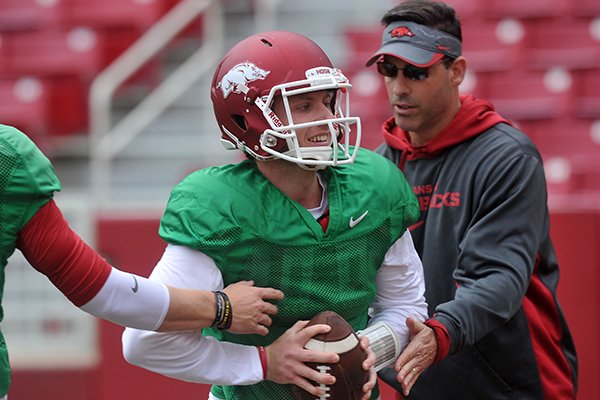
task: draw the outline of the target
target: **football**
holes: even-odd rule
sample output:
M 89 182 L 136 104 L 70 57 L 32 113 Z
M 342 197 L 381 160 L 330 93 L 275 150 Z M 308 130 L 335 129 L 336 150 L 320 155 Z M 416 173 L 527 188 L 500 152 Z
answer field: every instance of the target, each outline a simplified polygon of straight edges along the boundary
M 324 311 L 313 317 L 307 325 L 324 324 L 331 326 L 330 333 L 317 335 L 307 342 L 304 348 L 320 351 L 337 353 L 340 358 L 338 363 L 320 365 L 313 363 L 308 363 L 308 365 L 322 373 L 330 374 L 336 376 L 336 383 L 331 386 L 324 386 L 327 395 L 320 398 L 330 400 L 357 400 L 363 397 L 362 386 L 369 380 L 369 371 L 363 370 L 362 364 L 368 355 L 360 346 L 358 337 L 346 320 L 338 314 L 332 311 Z M 299 400 L 316 400 L 314 396 L 298 387 L 294 386 L 294 399 Z

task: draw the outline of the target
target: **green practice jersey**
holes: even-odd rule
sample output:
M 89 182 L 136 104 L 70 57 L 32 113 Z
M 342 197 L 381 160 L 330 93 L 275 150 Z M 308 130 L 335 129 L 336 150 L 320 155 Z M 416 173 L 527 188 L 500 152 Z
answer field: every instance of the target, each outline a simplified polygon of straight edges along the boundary
M 387 160 L 362 148 L 355 163 L 327 169 L 321 173 L 327 182 L 330 219 L 326 233 L 308 210 L 285 195 L 261 174 L 252 161 L 247 160 L 238 164 L 204 169 L 191 174 L 174 189 L 158 233 L 168 242 L 197 249 L 213 258 L 222 273 L 225 285 L 244 280 L 253 280 L 257 286 L 272 287 L 282 290 L 286 297 L 280 301 L 268 336 L 239 335 L 207 328 L 204 333 L 222 340 L 250 345 L 268 345 L 299 320 L 307 320 L 322 310 L 332 310 L 340 314 L 357 330 L 366 327 L 369 307 L 376 295 L 375 277 L 389 248 L 419 216 L 419 210 L 415 196 L 398 168 Z M 291 395 L 289 386 L 264 381 L 255 385 L 212 388 L 219 397 L 225 399 L 290 399 Z
M 0 304 L 3 293 L 5 278 L 5 269 L 8 259 L 15 250 L 18 232 L 26 225 L 36 212 L 52 198 L 54 192 L 62 189 L 50 162 L 29 138 L 25 134 L 10 126 L 0 125 Z M 10 380 L 10 371 L 6 346 L 4 339 L 0 332 L 0 397 L 7 393 Z M 3 320 L 3 311 L 0 305 L 0 320 Z

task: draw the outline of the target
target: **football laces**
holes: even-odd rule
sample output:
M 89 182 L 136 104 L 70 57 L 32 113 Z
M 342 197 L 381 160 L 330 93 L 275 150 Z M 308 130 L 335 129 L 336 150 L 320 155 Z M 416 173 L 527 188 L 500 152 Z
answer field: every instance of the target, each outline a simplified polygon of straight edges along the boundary
M 330 398 L 332 396 L 327 392 L 331 391 L 329 386 L 322 383 L 319 386 L 319 388 L 325 391 L 325 394 L 320 395 L 318 400 L 326 400 Z M 330 375 L 328 371 L 332 368 L 326 365 L 320 365 L 315 368 L 320 372 L 320 373 L 326 375 Z

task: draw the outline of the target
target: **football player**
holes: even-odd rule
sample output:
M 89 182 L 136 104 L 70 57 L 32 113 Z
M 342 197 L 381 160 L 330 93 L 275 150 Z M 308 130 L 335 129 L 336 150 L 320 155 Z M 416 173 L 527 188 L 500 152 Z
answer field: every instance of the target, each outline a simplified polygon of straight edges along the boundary
M 129 362 L 165 375 L 189 381 L 213 383 L 210 399 L 292 399 L 293 384 L 319 398 L 336 379 L 308 367 L 305 362 L 334 363 L 339 356 L 303 348 L 312 336 L 329 331 L 328 325 L 304 326 L 312 316 L 327 309 L 339 313 L 356 331 L 383 320 L 393 327 L 404 344 L 408 342 L 407 317 L 426 318 L 422 265 L 406 229 L 420 216 L 415 195 L 399 170 L 383 157 L 359 147 L 361 134 L 360 119 L 349 114 L 350 82 L 316 43 L 301 35 L 283 30 L 252 35 L 235 45 L 218 64 L 212 81 L 211 98 L 223 145 L 229 149 L 240 149 L 248 158 L 237 164 L 213 167 L 191 173 L 173 190 L 158 232 L 170 244 L 150 277 L 168 285 L 216 291 L 225 285 L 248 279 L 285 292 L 267 336 L 239 335 L 215 327 L 199 332 L 156 334 L 127 328 L 123 335 L 124 355 Z M 368 399 L 376 382 L 373 351 L 362 366 L 371 373 L 363 388 L 363 399 Z

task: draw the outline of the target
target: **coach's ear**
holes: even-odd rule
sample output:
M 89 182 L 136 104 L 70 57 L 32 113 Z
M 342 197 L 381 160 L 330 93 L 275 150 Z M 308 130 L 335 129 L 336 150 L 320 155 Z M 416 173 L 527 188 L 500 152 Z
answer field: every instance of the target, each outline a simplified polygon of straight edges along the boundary
M 448 69 L 450 74 L 450 81 L 452 85 L 457 87 L 463 82 L 466 72 L 467 67 L 467 63 L 465 57 L 460 56 L 454 60 Z

